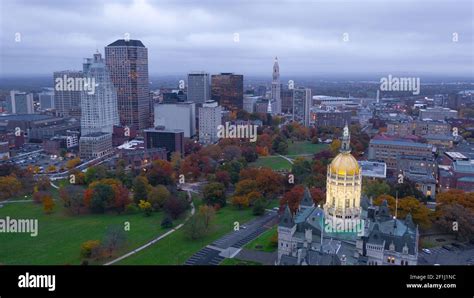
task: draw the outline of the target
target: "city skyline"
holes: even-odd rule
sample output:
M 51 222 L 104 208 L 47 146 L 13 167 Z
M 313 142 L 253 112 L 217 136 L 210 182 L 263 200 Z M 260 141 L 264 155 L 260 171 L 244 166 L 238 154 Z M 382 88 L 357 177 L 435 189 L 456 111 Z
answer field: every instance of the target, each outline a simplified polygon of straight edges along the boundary
M 472 77 L 472 29 L 470 15 L 471 1 L 461 1 L 454 7 L 445 2 L 437 1 L 428 6 L 422 1 L 411 2 L 405 1 L 389 6 L 383 1 L 364 1 L 356 5 L 342 1 L 306 1 L 292 2 L 280 1 L 270 4 L 233 1 L 224 5 L 210 1 L 197 4 L 187 1 L 177 2 L 140 0 L 116 3 L 109 1 L 73 1 L 63 2 L 49 1 L 50 5 L 33 1 L 1 2 L 2 25 L 0 75 L 5 76 L 33 74 L 38 75 L 64 69 L 80 69 L 81 58 L 97 48 L 102 54 L 106 45 L 129 34 L 130 38 L 141 40 L 149 50 L 150 75 L 166 75 L 183 74 L 198 70 L 204 70 L 209 73 L 230 72 L 262 76 L 266 75 L 274 57 L 279 56 L 282 75 L 344 74 L 405 73 Z M 18 22 L 18 15 L 21 11 L 23 22 Z M 84 19 L 82 15 L 87 15 L 87 23 Z

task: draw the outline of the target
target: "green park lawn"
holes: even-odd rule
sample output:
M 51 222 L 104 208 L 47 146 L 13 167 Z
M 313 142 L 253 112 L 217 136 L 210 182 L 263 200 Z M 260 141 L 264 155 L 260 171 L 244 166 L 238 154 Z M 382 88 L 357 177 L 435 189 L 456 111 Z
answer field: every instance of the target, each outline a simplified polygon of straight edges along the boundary
M 260 236 L 255 239 L 243 247 L 246 249 L 255 250 L 267 252 L 273 252 L 277 250 L 277 247 L 271 245 L 271 237 L 275 234 L 277 230 L 277 226 L 275 226 L 261 234 Z
M 308 141 L 296 141 L 292 144 L 290 140 L 288 143 L 288 154 L 284 155 L 292 159 L 299 157 L 304 157 L 311 158 L 313 154 L 317 153 L 324 150 L 328 148 L 328 145 L 324 144 L 313 144 Z M 292 166 L 290 162 L 283 158 L 277 155 L 270 156 L 260 156 L 256 161 L 249 164 L 249 166 L 254 167 L 265 167 L 270 168 L 273 170 L 291 170 Z
M 283 158 L 279 156 L 260 156 L 256 161 L 249 164 L 249 166 L 254 167 L 263 167 L 270 168 L 273 170 L 291 170 L 292 165 L 288 161 Z
M 0 218 L 4 219 L 6 217 L 22 219 L 38 219 L 39 230 L 37 237 L 32 237 L 28 234 L 10 233 L 0 233 L 0 264 L 36 265 L 81 264 L 80 249 L 81 244 L 88 240 L 103 240 L 107 227 L 113 225 L 124 226 L 125 222 L 130 222 L 130 231 L 126 231 L 127 245 L 116 255 L 120 255 L 134 249 L 165 232 L 160 225 L 163 218 L 163 212 L 154 213 L 149 218 L 140 213 L 130 215 L 106 214 L 93 214 L 74 216 L 65 213 L 64 208 L 57 202 L 53 213 L 48 215 L 43 212 L 42 205 L 36 205 L 30 202 L 4 204 L 0 211 Z M 179 224 L 178 220 L 175 225 Z
M 290 140 L 288 143 L 288 154 L 286 154 L 286 156 L 291 157 L 295 157 L 301 155 L 314 154 L 324 150 L 329 146 L 325 144 L 312 144 L 311 142 L 307 141 L 295 141 L 293 144 Z
M 213 230 L 206 236 L 197 240 L 191 240 L 187 238 L 184 231 L 184 227 L 171 234 L 150 247 L 117 263 L 120 265 L 153 265 L 157 264 L 164 265 L 182 264 L 196 252 L 233 230 L 236 221 L 242 224 L 254 217 L 251 209 L 240 210 L 229 205 L 217 211 L 213 223 Z

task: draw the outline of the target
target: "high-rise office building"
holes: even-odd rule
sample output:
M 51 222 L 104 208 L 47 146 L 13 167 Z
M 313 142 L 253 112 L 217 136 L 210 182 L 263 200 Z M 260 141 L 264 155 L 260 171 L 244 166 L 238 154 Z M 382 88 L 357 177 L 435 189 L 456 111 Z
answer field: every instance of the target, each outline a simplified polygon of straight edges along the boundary
M 165 129 L 179 129 L 183 131 L 185 138 L 189 138 L 193 137 L 196 133 L 196 117 L 195 104 L 192 102 L 182 102 L 184 103 L 166 104 L 158 104 L 158 103 L 154 105 L 154 126 L 162 126 L 167 128 Z
M 79 71 L 73 71 L 68 70 L 64 71 L 59 71 L 53 73 L 55 87 L 54 90 L 54 100 L 57 113 L 61 116 L 66 117 L 73 117 L 80 120 L 81 115 L 81 111 L 80 102 L 81 92 L 80 88 L 64 88 L 69 80 L 75 81 L 83 78 L 83 73 Z M 57 83 L 58 79 L 63 81 L 62 88 L 57 88 Z
M 38 95 L 40 107 L 41 110 L 53 109 L 55 108 L 54 97 L 54 92 L 45 91 L 38 94 Z
M 275 114 L 280 114 L 282 110 L 281 95 L 281 89 L 280 76 L 278 59 L 279 58 L 275 57 L 273 68 L 272 78 L 271 93 L 272 98 L 275 102 L 276 108 L 273 112 Z
M 155 148 L 165 148 L 167 152 L 167 158 L 170 159 L 173 152 L 178 152 L 182 157 L 184 154 L 184 132 L 181 130 L 170 130 L 153 128 L 144 130 L 145 147 L 146 149 Z
M 222 111 L 220 106 L 214 101 L 209 101 L 205 103 L 199 109 L 199 141 L 204 144 L 208 144 L 213 143 L 218 141 L 218 126 L 222 124 Z
M 221 73 L 216 75 L 212 75 L 211 80 L 211 97 L 213 101 L 217 101 L 219 105 L 228 110 L 243 109 L 243 75 L 238 75 L 231 73 Z
M 310 120 L 311 93 L 311 89 L 307 88 L 300 87 L 293 90 L 293 120 L 298 121 L 305 126 L 309 126 Z
M 34 112 L 33 99 L 33 94 L 29 93 L 12 90 L 10 93 L 10 98 L 8 102 L 7 103 L 7 109 L 9 113 L 14 114 L 33 114 Z
M 98 132 L 113 133 L 113 126 L 119 124 L 117 105 L 117 96 L 115 88 L 110 78 L 109 72 L 106 66 L 105 62 L 100 53 L 95 53 L 92 58 L 87 58 L 83 66 L 84 77 L 91 82 L 95 83 L 95 88 L 90 89 L 94 91 L 85 91 L 81 92 L 81 109 L 82 113 L 81 120 L 81 132 L 83 136 L 91 133 Z
M 293 89 L 284 89 L 282 90 L 281 91 L 281 109 L 282 113 L 292 114 L 293 112 Z
M 192 101 L 197 104 L 201 104 L 209 100 L 210 100 L 210 83 L 209 74 L 205 72 L 195 72 L 188 74 L 187 98 L 188 101 Z
M 140 40 L 128 40 L 120 39 L 108 45 L 105 49 L 105 58 L 107 67 L 108 67 L 111 79 L 117 91 L 119 119 L 121 125 L 140 130 L 150 127 L 149 120 L 151 96 L 149 90 L 148 59 L 148 54 L 147 49 Z

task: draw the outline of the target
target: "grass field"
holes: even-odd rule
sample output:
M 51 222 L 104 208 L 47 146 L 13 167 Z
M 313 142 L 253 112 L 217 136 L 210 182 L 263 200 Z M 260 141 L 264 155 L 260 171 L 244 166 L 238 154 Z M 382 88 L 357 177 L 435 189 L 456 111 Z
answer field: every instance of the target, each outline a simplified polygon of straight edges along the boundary
M 241 224 L 253 218 L 252 209 L 239 210 L 231 206 L 226 206 L 217 212 L 213 222 L 214 228 L 207 236 L 197 240 L 189 240 L 186 236 L 183 229 L 180 229 L 148 248 L 118 263 L 120 265 L 149 265 L 160 264 L 165 265 L 182 264 L 196 252 L 226 234 L 232 231 L 234 226 L 234 222 L 238 221 Z
M 288 143 L 288 154 L 284 155 L 292 159 L 294 159 L 300 156 L 308 158 L 312 158 L 312 155 L 328 148 L 328 145 L 324 144 L 313 144 L 308 141 L 297 141 L 292 144 L 290 140 Z M 290 162 L 281 157 L 277 155 L 273 155 L 271 156 L 261 156 L 254 162 L 249 164 L 250 167 L 265 167 L 270 168 L 273 170 L 291 170 L 292 166 Z
M 283 158 L 279 156 L 261 156 L 254 162 L 249 164 L 249 166 L 254 167 L 265 167 L 270 168 L 273 170 L 291 170 L 291 165 L 288 161 Z
M 107 227 L 113 225 L 124 226 L 125 222 L 130 222 L 130 231 L 126 231 L 127 239 L 127 245 L 118 255 L 136 248 L 166 231 L 160 225 L 163 218 L 163 212 L 154 213 L 149 218 L 140 213 L 129 215 L 106 214 L 71 216 L 66 214 L 60 204 L 56 203 L 55 212 L 48 215 L 44 214 L 42 206 L 28 202 L 26 203 L 15 203 L 5 204 L 0 210 L 0 219 L 7 217 L 21 219 L 38 219 L 38 237 L 32 237 L 28 234 L 12 233 L 0 233 L 0 264 L 27 264 L 32 265 L 49 264 L 81 264 L 80 245 L 87 240 L 103 240 Z M 176 226 L 179 221 L 174 222 Z
M 324 150 L 329 146 L 325 144 L 312 144 L 311 142 L 307 141 L 296 141 L 292 144 L 290 140 L 288 143 L 288 154 L 285 155 L 289 157 L 294 157 L 299 155 L 314 154 Z
M 277 226 L 274 226 L 274 227 L 266 231 L 258 237 L 246 245 L 245 246 L 244 248 L 252 250 L 255 250 L 267 252 L 273 252 L 277 250 L 277 247 L 271 245 L 271 238 L 277 231 Z

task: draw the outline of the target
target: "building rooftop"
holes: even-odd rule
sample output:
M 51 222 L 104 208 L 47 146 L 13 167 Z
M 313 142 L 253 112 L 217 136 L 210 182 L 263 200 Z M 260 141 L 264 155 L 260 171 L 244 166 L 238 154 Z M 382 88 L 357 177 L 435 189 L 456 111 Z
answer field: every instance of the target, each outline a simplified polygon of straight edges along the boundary
M 432 149 L 432 145 L 430 144 L 419 143 L 410 141 L 394 140 L 385 140 L 377 139 L 373 139 L 369 142 L 372 144 L 390 145 L 407 146 L 411 147 L 428 148 Z
M 120 149 L 129 150 L 133 150 L 144 146 L 144 141 L 138 140 L 132 140 L 124 143 L 116 148 Z
M 458 160 L 458 161 L 453 162 L 453 169 L 455 172 L 464 173 L 474 174 L 474 160 L 470 160 L 466 161 L 462 160 Z
M 467 182 L 474 183 L 474 177 L 470 176 L 472 177 L 467 176 L 465 177 L 459 178 L 458 181 L 463 182 Z
M 436 134 L 428 134 L 424 136 L 425 139 L 430 140 L 436 140 L 449 141 L 453 141 L 453 137 L 452 135 Z
M 57 118 L 52 116 L 40 114 L 13 114 L 11 115 L 0 115 L 0 121 L 35 121 L 51 119 Z
M 120 46 L 135 47 L 145 47 L 143 43 L 139 40 L 128 40 L 120 39 L 108 45 L 108 47 L 116 47 Z
M 111 133 L 101 132 L 95 132 L 85 135 L 81 136 L 81 139 L 87 137 L 98 137 L 106 135 L 111 135 Z
M 175 129 L 157 128 L 148 128 L 150 129 L 145 129 L 144 132 L 155 132 L 172 133 L 184 133 L 184 130 L 180 129 Z
M 362 170 L 362 176 L 368 177 L 381 178 L 386 178 L 386 164 L 385 162 L 365 161 L 359 161 L 359 164 Z
M 452 160 L 468 160 L 470 159 L 463 154 L 459 152 L 445 152 L 444 154 L 450 158 Z

